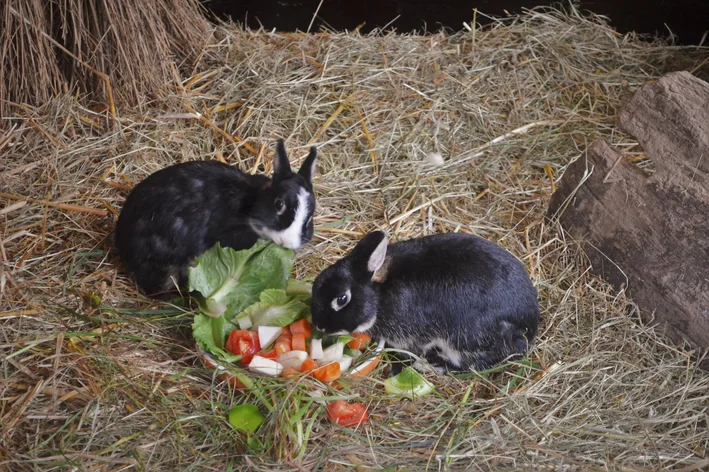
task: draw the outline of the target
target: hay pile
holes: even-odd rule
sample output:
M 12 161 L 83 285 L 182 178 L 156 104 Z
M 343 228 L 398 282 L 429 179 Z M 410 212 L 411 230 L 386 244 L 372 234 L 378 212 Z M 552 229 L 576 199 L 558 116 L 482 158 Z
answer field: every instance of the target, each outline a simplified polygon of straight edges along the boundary
M 110 1 L 76 0 L 47 1 L 37 0 L 5 0 L 0 8 L 0 116 L 7 113 L 7 101 L 14 102 L 12 114 L 22 110 L 21 103 L 39 105 L 66 91 L 107 103 L 114 113 L 114 100 L 122 104 L 139 105 L 147 100 L 163 94 L 167 83 L 172 82 L 172 70 L 175 66 L 188 69 L 198 62 L 211 33 L 208 21 L 203 16 L 199 3 L 194 0 L 132 0 Z
M 224 27 L 212 59 L 194 76 L 175 78 L 171 94 L 143 113 L 120 110 L 120 127 L 110 128 L 106 119 L 66 96 L 8 121 L 8 132 L 2 135 L 0 313 L 0 470 L 27 470 L 357 470 L 699 470 L 709 465 L 709 375 L 696 370 L 688 354 L 627 317 L 633 306 L 589 274 L 576 246 L 542 220 L 548 199 L 566 165 L 602 135 L 642 166 L 648 165 L 636 143 L 616 130 L 614 117 L 619 105 L 644 83 L 672 70 L 687 69 L 704 78 L 709 76 L 708 52 L 619 36 L 598 17 L 585 18 L 573 11 L 534 11 L 455 35 L 415 35 L 275 34 Z M 357 431 L 334 428 L 308 400 L 307 386 L 266 385 L 262 391 L 276 411 L 260 434 L 268 450 L 246 454 L 242 437 L 224 425 L 223 414 L 230 405 L 255 398 L 233 395 L 196 361 L 190 338 L 190 314 L 145 300 L 120 272 L 110 249 L 110 232 L 126 193 L 137 181 L 168 164 L 193 159 L 219 159 L 249 170 L 270 171 L 274 140 L 285 136 L 291 156 L 304 157 L 310 144 L 318 144 L 321 157 L 315 182 L 319 205 L 314 242 L 297 255 L 296 277 L 311 277 L 350 248 L 364 231 L 384 227 L 395 239 L 445 231 L 467 231 L 492 239 L 523 259 L 540 293 L 543 321 L 538 342 L 527 361 L 484 376 L 435 377 L 439 394 L 414 403 L 387 398 L 377 380 L 365 381 L 344 394 L 359 395 L 369 406 L 372 422 Z M 440 152 L 446 164 L 438 168 L 425 164 L 428 152 Z

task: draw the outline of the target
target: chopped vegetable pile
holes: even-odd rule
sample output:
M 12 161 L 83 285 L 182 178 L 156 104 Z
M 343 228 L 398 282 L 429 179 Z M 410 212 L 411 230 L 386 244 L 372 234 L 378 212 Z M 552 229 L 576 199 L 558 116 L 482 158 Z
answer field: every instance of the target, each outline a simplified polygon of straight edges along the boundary
M 372 340 L 367 334 L 358 333 L 353 336 L 326 336 L 312 328 L 308 320 L 310 313 L 311 283 L 288 279 L 292 268 L 294 252 L 271 243 L 260 241 L 250 249 L 239 251 L 222 247 L 218 244 L 198 258 L 196 266 L 189 270 L 189 289 L 200 293 L 203 298 L 200 302 L 200 313 L 194 317 L 193 336 L 202 348 L 223 361 L 235 363 L 255 373 L 271 376 L 291 377 L 307 373 L 321 382 L 330 383 L 348 373 L 366 374 L 361 365 L 354 364 Z
M 200 293 L 199 310 L 193 321 L 193 335 L 199 346 L 220 361 L 240 366 L 260 375 L 287 378 L 306 375 L 325 383 L 331 383 L 343 376 L 367 375 L 377 366 L 378 358 L 363 355 L 371 345 L 371 337 L 363 333 L 354 333 L 350 336 L 327 336 L 313 328 L 309 322 L 312 285 L 308 282 L 289 279 L 293 264 L 294 251 L 260 239 L 252 248 L 240 251 L 222 247 L 218 244 L 197 258 L 196 266 L 189 269 L 188 290 Z M 433 385 L 411 368 L 385 382 L 386 392 L 411 398 L 433 392 Z M 346 427 L 354 427 L 366 421 L 369 415 L 364 404 L 338 400 L 328 404 L 327 415 L 333 422 Z M 258 440 L 252 435 L 265 418 L 254 405 L 242 405 L 229 410 L 229 424 L 249 434 L 249 444 L 258 445 Z

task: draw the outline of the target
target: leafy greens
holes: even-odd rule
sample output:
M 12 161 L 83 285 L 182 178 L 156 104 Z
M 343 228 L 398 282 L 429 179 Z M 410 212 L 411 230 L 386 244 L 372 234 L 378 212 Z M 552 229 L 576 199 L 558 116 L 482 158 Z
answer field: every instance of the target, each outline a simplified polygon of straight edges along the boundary
M 216 318 L 223 315 L 229 321 L 248 306 L 257 301 L 262 291 L 271 288 L 285 290 L 293 263 L 294 251 L 260 239 L 252 248 L 239 251 L 222 247 L 219 243 L 197 258 L 197 265 L 189 269 L 189 291 L 198 291 L 204 298 L 201 307 L 202 313 Z
M 236 317 L 250 316 L 253 326 L 274 326 L 283 327 L 291 324 L 301 318 L 308 308 L 306 304 L 296 298 L 290 297 L 285 290 L 273 289 L 267 289 L 260 293 L 260 301 L 253 304 L 248 307 Z
M 195 316 L 193 323 L 193 336 L 203 349 L 224 359 L 231 362 L 239 360 L 241 356 L 234 356 L 223 349 L 227 335 L 237 326 L 233 323 L 235 316 L 251 305 L 260 301 L 261 294 L 264 290 L 273 289 L 285 291 L 293 263 L 294 251 L 260 239 L 252 248 L 238 251 L 217 244 L 196 258 L 196 266 L 189 269 L 188 280 L 188 288 L 190 292 L 197 292 L 202 296 L 199 300 L 200 313 Z

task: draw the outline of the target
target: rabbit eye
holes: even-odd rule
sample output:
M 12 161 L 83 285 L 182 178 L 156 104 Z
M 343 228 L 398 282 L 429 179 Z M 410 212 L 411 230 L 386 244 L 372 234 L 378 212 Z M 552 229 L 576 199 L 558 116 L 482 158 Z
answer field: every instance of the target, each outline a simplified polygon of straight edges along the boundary
M 277 214 L 280 215 L 285 211 L 285 204 L 283 200 L 284 199 L 278 198 L 274 201 L 274 206 L 277 211 Z
M 347 292 L 341 294 L 331 301 L 331 306 L 333 310 L 338 311 L 349 303 L 351 296 L 350 290 L 345 291 Z

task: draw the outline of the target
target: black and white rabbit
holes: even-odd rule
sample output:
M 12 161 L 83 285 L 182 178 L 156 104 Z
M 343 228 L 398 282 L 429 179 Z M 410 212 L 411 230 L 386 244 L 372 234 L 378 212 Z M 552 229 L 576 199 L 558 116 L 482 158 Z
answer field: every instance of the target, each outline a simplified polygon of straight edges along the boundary
M 123 266 L 146 294 L 162 298 L 187 284 L 187 270 L 193 259 L 219 242 L 222 246 L 240 250 L 252 247 L 259 238 L 269 239 L 285 248 L 298 249 L 312 238 L 315 203 L 312 181 L 315 170 L 316 150 L 313 146 L 298 173 L 292 172 L 283 140 L 279 140 L 276 147 L 272 179 L 264 175 L 249 175 L 234 167 L 215 161 L 193 161 L 177 164 L 155 172 L 139 183 L 128 196 L 120 214 L 115 231 L 115 247 Z
M 536 334 L 540 316 L 536 290 L 521 263 L 511 254 L 494 243 L 472 235 L 460 233 L 438 234 L 387 245 L 385 233 L 377 231 L 366 235 L 349 254 L 320 273 L 314 283 L 312 293 L 312 318 L 314 326 L 328 334 L 363 332 L 393 348 L 408 351 L 427 360 L 437 371 L 483 370 L 525 353 Z

